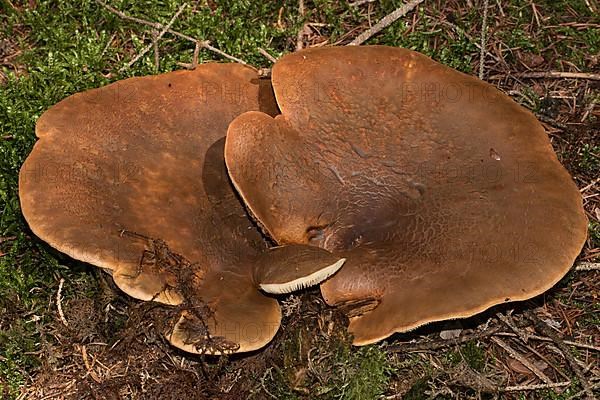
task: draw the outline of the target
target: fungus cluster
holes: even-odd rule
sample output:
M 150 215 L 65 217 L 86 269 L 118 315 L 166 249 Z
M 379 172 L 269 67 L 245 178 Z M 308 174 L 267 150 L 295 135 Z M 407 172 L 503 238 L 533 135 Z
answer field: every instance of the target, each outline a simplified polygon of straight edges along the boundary
M 318 284 L 327 303 L 347 312 L 355 345 L 368 344 L 433 321 L 470 316 L 501 302 L 528 299 L 550 288 L 568 271 L 586 239 L 586 220 L 579 191 L 555 156 L 544 129 L 534 116 L 490 85 L 408 50 L 381 46 L 308 49 L 282 57 L 274 66 L 271 80 L 260 78 L 253 69 L 235 64 L 204 64 L 193 70 L 125 80 L 71 96 L 49 109 L 38 121 L 35 131 L 39 139 L 20 172 L 20 196 L 23 213 L 34 233 L 65 254 L 105 269 L 123 291 L 134 297 L 174 305 L 177 313 L 165 335 L 176 346 L 190 352 L 217 354 L 255 350 L 269 343 L 280 325 L 281 313 L 274 295 Z

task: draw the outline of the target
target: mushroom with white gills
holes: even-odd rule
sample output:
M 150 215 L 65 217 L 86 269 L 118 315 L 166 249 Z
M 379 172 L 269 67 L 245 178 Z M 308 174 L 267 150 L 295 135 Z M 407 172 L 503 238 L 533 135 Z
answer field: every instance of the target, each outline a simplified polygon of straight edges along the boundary
M 349 329 L 356 345 L 369 344 L 434 321 L 472 316 L 498 303 L 528 299 L 549 289 L 568 272 L 586 239 L 587 223 L 578 189 L 557 158 L 541 123 L 528 111 L 489 84 L 438 63 L 412 50 L 380 46 L 311 48 L 281 57 L 272 69 L 272 83 L 281 114 L 274 117 L 256 111 L 239 115 L 229 126 L 224 154 L 231 180 L 255 218 L 279 244 L 313 244 L 348 260 L 339 272 L 320 286 L 327 304 L 342 307 L 350 318 Z
M 279 326 L 281 314 L 277 300 L 260 292 L 260 284 L 279 284 L 274 291 L 280 292 L 314 283 L 333 273 L 344 262 L 322 250 L 298 248 L 268 251 L 261 234 L 248 217 L 228 178 L 223 157 L 224 136 L 229 122 L 244 111 L 259 110 L 272 115 L 278 113 L 269 80 L 260 79 L 253 69 L 241 65 L 209 63 L 190 71 L 178 71 L 155 76 L 128 79 L 71 96 L 53 106 L 39 118 L 36 127 L 37 143 L 20 170 L 19 191 L 23 214 L 35 234 L 63 253 L 102 268 L 111 273 L 116 284 L 126 293 L 141 300 L 154 300 L 184 308 L 177 323 L 165 334 L 174 345 L 189 352 L 214 354 L 255 350 L 269 343 Z M 204 322 L 192 310 L 205 305 L 207 318 Z M 284 250 L 290 257 L 268 257 Z M 265 282 L 256 281 L 264 275 Z

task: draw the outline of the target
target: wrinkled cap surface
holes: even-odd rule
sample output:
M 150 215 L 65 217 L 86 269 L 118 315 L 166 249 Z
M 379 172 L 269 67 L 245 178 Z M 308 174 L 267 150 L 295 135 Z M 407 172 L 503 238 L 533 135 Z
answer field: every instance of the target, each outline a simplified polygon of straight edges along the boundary
M 231 120 L 245 111 L 258 110 L 271 114 L 277 112 L 269 80 L 261 80 L 252 69 L 234 64 L 205 64 L 192 71 L 181 71 L 141 78 L 132 78 L 68 97 L 42 115 L 36 125 L 37 143 L 20 172 L 20 198 L 23 212 L 33 232 L 54 247 L 72 257 L 107 269 L 122 290 L 136 298 L 172 304 L 202 305 L 207 307 L 207 332 L 231 351 L 249 351 L 263 346 L 272 338 L 278 328 L 281 316 L 276 300 L 261 294 L 253 278 L 252 262 L 266 247 L 260 234 L 251 222 L 229 182 L 223 158 L 224 135 Z M 202 332 L 192 321 L 187 329 L 177 329 L 167 335 L 175 345 L 189 351 L 198 352 L 195 343 Z M 219 349 L 207 348 L 207 352 L 219 353 Z
M 579 191 L 557 159 L 543 128 L 533 115 L 490 85 L 435 62 L 425 56 L 409 50 L 379 46 L 310 49 L 285 56 L 273 66 L 272 81 L 281 114 L 274 118 L 261 112 L 248 112 L 236 118 L 229 127 L 225 148 L 225 158 L 231 179 L 254 216 L 279 244 L 298 243 L 317 245 L 347 259 L 343 268 L 320 287 L 327 303 L 343 307 L 348 313 L 355 344 L 367 344 L 432 321 L 470 316 L 498 303 L 530 298 L 550 288 L 568 271 L 586 238 L 586 220 Z

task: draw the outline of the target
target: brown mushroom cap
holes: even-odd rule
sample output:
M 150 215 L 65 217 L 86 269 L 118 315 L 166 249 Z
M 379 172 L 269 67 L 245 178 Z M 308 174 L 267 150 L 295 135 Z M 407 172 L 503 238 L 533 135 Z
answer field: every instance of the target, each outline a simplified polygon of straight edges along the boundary
M 261 235 L 249 219 L 229 180 L 223 157 L 224 136 L 228 125 L 237 115 L 250 110 L 277 113 L 270 82 L 259 78 L 251 68 L 233 64 L 205 64 L 192 71 L 181 71 L 141 78 L 133 78 L 71 96 L 44 113 L 37 123 L 36 134 L 40 138 L 21 169 L 19 190 L 22 210 L 33 232 L 62 252 L 105 269 L 111 273 L 117 285 L 128 294 L 141 300 L 154 300 L 169 304 L 206 305 L 207 321 L 195 321 L 187 310 L 183 313 L 192 323 L 178 325 L 168 336 L 173 343 L 186 351 L 220 353 L 222 348 L 201 348 L 199 339 L 218 338 L 229 351 L 249 351 L 262 347 L 272 339 L 282 317 L 277 301 L 260 293 L 255 277 L 261 268 L 273 268 L 262 254 L 267 249 Z M 280 259 L 274 260 L 282 270 L 293 266 Z M 196 326 L 201 322 L 208 326 L 205 332 Z
M 532 114 L 487 83 L 444 66 L 414 51 L 382 46 L 309 49 L 280 58 L 272 70 L 273 87 L 282 114 L 274 118 L 261 112 L 248 112 L 236 118 L 229 126 L 224 153 L 231 179 L 255 217 L 279 244 L 298 243 L 317 245 L 347 259 L 343 268 L 320 287 L 327 303 L 347 309 L 355 344 L 367 344 L 432 321 L 470 316 L 500 302 L 528 299 L 550 288 L 570 269 L 586 238 L 586 220 L 579 191 L 557 159 L 544 130 Z

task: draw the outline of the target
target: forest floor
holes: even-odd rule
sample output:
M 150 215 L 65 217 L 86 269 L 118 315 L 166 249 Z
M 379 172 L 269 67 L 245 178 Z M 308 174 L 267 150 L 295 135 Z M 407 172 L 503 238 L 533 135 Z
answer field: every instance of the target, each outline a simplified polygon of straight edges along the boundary
M 37 118 L 52 105 L 71 94 L 124 78 L 182 69 L 193 60 L 194 44 L 167 33 L 157 44 L 158 52 L 150 51 L 125 68 L 153 39 L 152 28 L 114 12 L 166 24 L 185 1 L 181 0 L 111 0 L 112 10 L 95 0 L 70 1 L 0 0 L 0 397 L 8 399 L 270 399 L 560 399 L 591 398 L 600 392 L 600 5 L 597 0 L 490 0 L 484 25 L 484 0 L 427 0 L 365 42 L 412 48 L 465 73 L 481 76 L 533 112 L 544 125 L 557 154 L 581 190 L 589 223 L 589 237 L 571 272 L 551 290 L 531 300 L 499 306 L 471 318 L 431 324 L 411 332 L 396 335 L 376 345 L 351 347 L 343 315 L 323 303 L 317 289 L 282 298 L 284 320 L 275 340 L 263 350 L 249 355 L 217 358 L 188 355 L 171 347 L 156 329 L 161 314 L 156 305 L 138 301 L 122 294 L 102 271 L 58 253 L 31 233 L 20 211 L 17 185 L 19 168 L 35 142 L 34 128 Z M 209 40 L 213 47 L 257 67 L 269 68 L 272 64 L 262 51 L 277 58 L 300 47 L 345 45 L 401 5 L 401 1 L 286 1 L 266 2 L 202 0 L 188 3 L 171 28 L 197 39 Z M 201 49 L 198 61 L 230 61 L 214 51 Z M 68 327 L 59 313 L 59 304 Z

